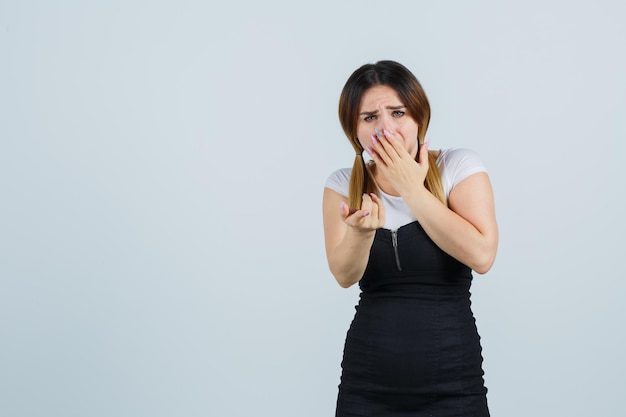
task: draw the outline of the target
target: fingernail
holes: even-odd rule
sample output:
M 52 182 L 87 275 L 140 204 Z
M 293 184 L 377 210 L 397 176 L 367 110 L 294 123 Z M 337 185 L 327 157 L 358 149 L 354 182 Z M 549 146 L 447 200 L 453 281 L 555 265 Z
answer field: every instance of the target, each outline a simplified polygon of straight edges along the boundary
M 346 206 L 344 202 L 341 202 L 340 207 L 343 211 L 344 210 Z
M 383 130 L 384 136 L 389 139 L 390 139 L 391 134 L 387 130 Z
M 370 196 L 375 199 L 377 199 L 377 197 L 374 193 L 370 193 Z
M 426 147 L 428 148 L 430 143 L 430 139 L 427 139 L 425 143 Z
M 370 213 L 371 212 L 367 211 L 365 212 L 364 212 L 363 216 L 365 217 L 370 215 Z
M 376 136 L 374 135 L 371 136 L 371 137 L 374 144 L 378 144 L 378 140 Z
M 376 127 L 375 130 L 376 135 L 381 136 L 381 133 L 380 132 Z
M 373 151 L 371 147 L 367 146 L 366 145 L 366 150 L 368 153 L 368 154 L 372 155 L 373 153 Z

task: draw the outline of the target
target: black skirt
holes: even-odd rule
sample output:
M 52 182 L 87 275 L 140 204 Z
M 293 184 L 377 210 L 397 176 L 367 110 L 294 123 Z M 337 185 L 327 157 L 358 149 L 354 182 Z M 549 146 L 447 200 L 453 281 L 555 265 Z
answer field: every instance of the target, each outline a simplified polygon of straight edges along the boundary
M 470 269 L 443 252 L 429 238 L 418 223 L 414 222 L 393 232 L 385 229 L 378 229 L 370 254 L 368 266 L 359 284 L 362 290 L 354 319 L 346 336 L 337 404 L 336 416 L 390 416 L 481 417 L 489 415 L 483 376 L 480 340 L 471 308 L 469 290 L 472 277 Z

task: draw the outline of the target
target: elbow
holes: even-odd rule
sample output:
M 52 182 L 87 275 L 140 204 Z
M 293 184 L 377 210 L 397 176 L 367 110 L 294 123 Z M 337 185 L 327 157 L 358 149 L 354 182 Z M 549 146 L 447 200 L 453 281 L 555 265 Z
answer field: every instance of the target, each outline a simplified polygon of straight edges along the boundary
M 474 260 L 476 261 L 471 265 L 472 270 L 481 275 L 486 274 L 490 270 L 493 265 L 495 261 L 495 257 L 496 253 L 494 252 L 486 254 L 479 259 Z
M 494 237 L 485 241 L 479 251 L 474 252 L 475 256 L 470 265 L 468 265 L 472 270 L 479 274 L 486 274 L 492 267 L 495 261 L 497 251 L 497 247 L 498 243 L 497 234 Z
M 329 268 L 331 273 L 337 282 L 340 287 L 345 288 L 349 288 L 353 286 L 357 281 L 358 283 L 362 274 L 356 273 L 350 269 L 346 270 L 345 268 L 338 267 L 331 262 L 329 262 Z
M 340 281 L 342 280 L 337 279 L 337 281 L 340 287 L 345 289 L 350 288 L 353 284 L 354 286 L 354 282 L 344 281 Z
M 481 275 L 486 274 L 491 268 L 492 264 L 486 264 L 482 265 L 478 265 L 472 268 L 472 270 Z
M 333 275 L 335 278 L 339 286 L 346 289 L 351 287 L 353 285 L 359 281 L 352 280 L 348 277 L 345 276 L 341 274 L 333 273 Z

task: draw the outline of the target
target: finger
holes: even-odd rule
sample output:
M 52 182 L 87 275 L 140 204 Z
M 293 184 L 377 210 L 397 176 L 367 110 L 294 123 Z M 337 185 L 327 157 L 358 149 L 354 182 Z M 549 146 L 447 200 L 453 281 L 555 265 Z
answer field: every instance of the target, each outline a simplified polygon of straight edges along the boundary
M 428 165 L 428 156 L 430 141 L 430 139 L 427 139 L 423 144 L 421 147 L 419 157 L 419 163 Z
M 368 146 L 365 147 L 367 148 L 365 148 L 368 154 L 372 159 L 375 163 L 382 164 L 382 160 L 380 156 L 372 147 Z
M 385 210 L 384 205 L 382 201 L 379 197 L 374 194 L 372 194 L 372 198 L 375 204 L 378 218 L 381 226 L 384 225 L 385 221 Z
M 380 144 L 390 156 L 394 156 L 390 153 L 394 151 L 393 145 L 391 142 L 391 135 L 387 136 L 384 132 L 390 133 L 385 130 L 384 129 L 382 133 L 377 129 L 375 129 L 375 137 L 379 142 Z
M 395 138 L 393 133 L 387 130 L 383 130 L 383 136 L 391 146 L 393 150 L 398 157 L 402 157 L 408 155 L 408 153 L 405 148 L 403 144 L 396 138 Z
M 381 142 L 385 148 L 390 157 L 401 156 L 401 150 L 405 150 L 403 144 L 396 138 L 394 133 L 384 129 L 382 133 L 379 131 L 378 137 L 382 139 Z
M 346 203 L 342 201 L 340 205 L 340 210 L 342 217 L 344 220 L 358 210 L 354 209 L 351 209 Z
M 361 229 L 367 229 L 367 225 L 368 221 L 366 219 L 370 218 L 371 214 L 369 210 L 356 210 L 348 216 L 343 218 L 343 220 L 347 225 Z
M 377 196 L 373 193 L 371 193 L 370 196 L 372 200 L 371 211 L 371 216 L 372 218 L 377 220 L 379 211 L 378 205 L 379 201 Z
M 362 196 L 361 210 L 365 210 L 366 211 L 371 212 L 372 204 L 373 204 L 372 199 L 369 194 L 364 193 Z
M 354 213 L 354 214 L 350 216 L 348 220 L 350 224 L 354 226 L 363 227 L 365 219 L 371 217 L 371 210 L 359 210 Z
M 371 197 L 367 194 L 365 192 L 362 196 L 362 201 L 360 210 L 357 210 L 353 216 L 356 222 L 362 221 L 364 217 L 365 218 L 370 216 L 372 212 L 372 205 L 373 205 Z
M 387 147 L 390 147 L 390 145 L 386 139 L 379 138 L 377 135 L 372 135 L 371 137 L 373 144 L 373 149 L 378 156 L 380 161 L 386 165 L 389 165 L 392 161 L 392 160 L 388 152 L 388 150 L 383 142 L 385 142 Z

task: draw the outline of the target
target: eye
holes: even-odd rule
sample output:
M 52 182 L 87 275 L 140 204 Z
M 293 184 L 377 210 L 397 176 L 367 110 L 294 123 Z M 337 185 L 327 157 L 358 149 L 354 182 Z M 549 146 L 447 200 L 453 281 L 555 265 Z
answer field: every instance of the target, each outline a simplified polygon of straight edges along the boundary
M 371 121 L 375 120 L 376 116 L 374 115 L 369 115 L 364 118 L 364 121 Z
M 395 117 L 400 117 L 404 115 L 406 113 L 403 111 L 397 110 L 392 113 L 392 115 Z

